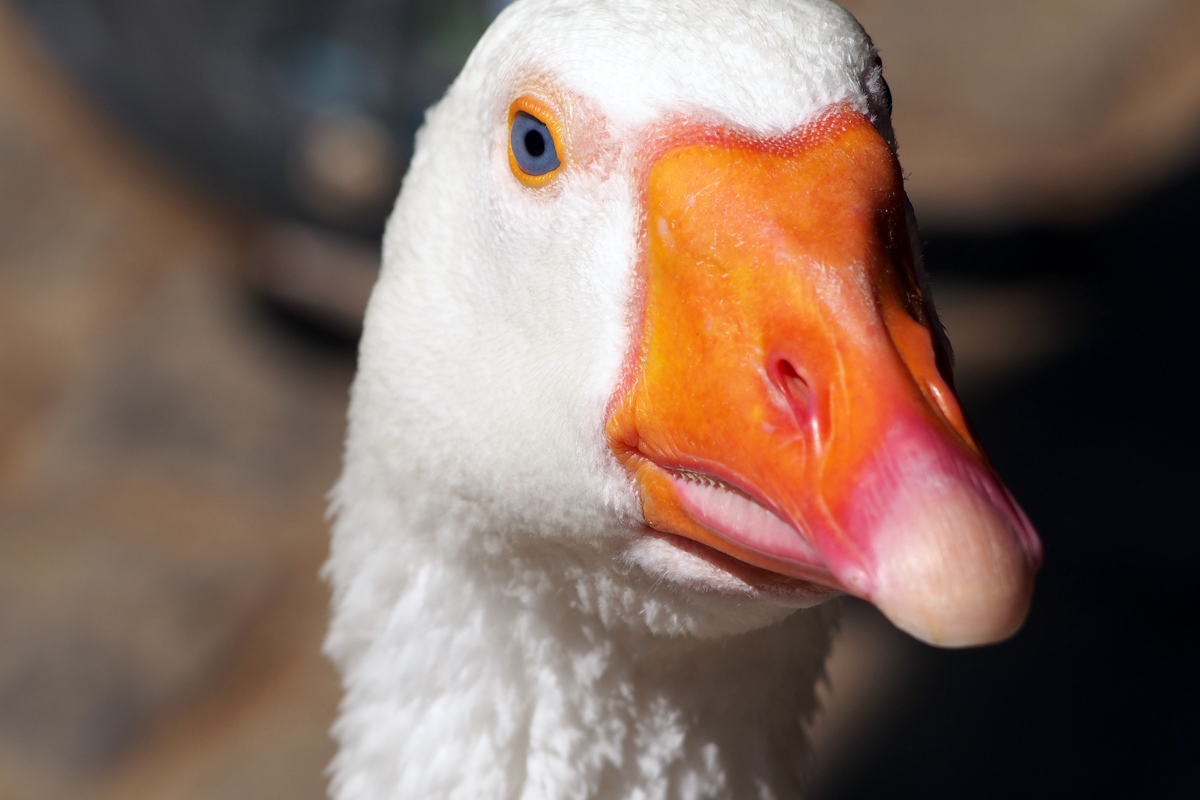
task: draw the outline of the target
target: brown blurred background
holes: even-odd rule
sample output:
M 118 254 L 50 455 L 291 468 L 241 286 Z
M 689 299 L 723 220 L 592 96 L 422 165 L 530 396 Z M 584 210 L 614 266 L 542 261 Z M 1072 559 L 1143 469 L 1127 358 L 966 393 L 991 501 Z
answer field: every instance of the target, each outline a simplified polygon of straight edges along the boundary
M 0 0 L 0 798 L 321 798 L 338 686 L 319 650 L 328 595 L 316 575 L 326 552 L 325 494 L 336 477 L 358 319 L 377 264 L 377 237 L 409 155 L 412 133 L 502 2 L 410 0 Z M 864 605 L 848 603 L 815 736 L 812 791 L 815 798 L 1192 797 L 1200 795 L 1193 588 L 1199 575 L 1195 298 L 1200 294 L 1200 5 L 1190 0 L 857 0 L 849 4 L 879 45 L 896 104 L 895 124 L 938 301 L 957 352 L 959 388 L 998 466 L 1044 535 L 1048 553 L 1029 625 L 1011 643 L 972 652 L 935 651 L 898 634 Z

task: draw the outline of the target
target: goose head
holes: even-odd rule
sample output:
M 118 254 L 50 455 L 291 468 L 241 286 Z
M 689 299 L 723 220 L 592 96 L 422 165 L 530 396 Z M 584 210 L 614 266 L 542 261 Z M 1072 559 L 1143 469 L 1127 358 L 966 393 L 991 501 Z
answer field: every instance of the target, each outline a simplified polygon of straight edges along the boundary
M 368 309 L 351 409 L 339 531 L 361 526 L 386 530 L 373 544 L 400 536 L 444 557 L 485 560 L 521 556 L 604 574 L 614 596 L 654 595 L 663 631 L 707 635 L 755 627 L 843 592 L 866 598 L 901 628 L 926 642 L 957 647 L 1004 639 L 1020 627 L 1041 553 L 1035 532 L 988 462 L 954 395 L 947 352 L 924 277 L 889 118 L 891 101 L 872 42 L 848 12 L 824 0 L 754 0 L 750 3 L 521 0 L 500 14 L 443 100 L 429 112 L 385 240 L 383 270 Z M 334 583 L 351 549 L 335 533 Z M 357 558 L 379 558 L 365 543 Z M 653 617 L 648 599 L 635 613 Z

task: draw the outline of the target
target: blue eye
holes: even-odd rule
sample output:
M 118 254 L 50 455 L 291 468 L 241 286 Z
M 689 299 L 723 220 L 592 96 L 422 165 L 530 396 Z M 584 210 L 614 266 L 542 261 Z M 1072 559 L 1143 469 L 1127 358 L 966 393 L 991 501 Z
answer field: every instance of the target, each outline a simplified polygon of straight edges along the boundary
M 513 155 L 518 166 L 525 174 L 532 176 L 541 176 L 549 173 L 561 166 L 553 138 L 547 125 L 524 111 L 518 111 L 514 118 L 511 129 L 510 144 Z

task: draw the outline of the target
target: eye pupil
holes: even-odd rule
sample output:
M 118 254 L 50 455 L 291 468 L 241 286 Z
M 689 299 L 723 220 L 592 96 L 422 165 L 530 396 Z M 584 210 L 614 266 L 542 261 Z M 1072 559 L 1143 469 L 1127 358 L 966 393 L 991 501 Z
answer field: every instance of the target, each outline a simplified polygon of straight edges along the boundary
M 545 151 L 545 140 L 541 133 L 535 130 L 531 130 L 526 133 L 524 140 L 526 150 L 535 158 L 542 156 Z
M 558 169 L 561 163 L 554 139 L 548 126 L 542 121 L 523 111 L 518 111 L 513 118 L 510 135 L 511 155 L 521 173 L 534 177 L 546 175 Z

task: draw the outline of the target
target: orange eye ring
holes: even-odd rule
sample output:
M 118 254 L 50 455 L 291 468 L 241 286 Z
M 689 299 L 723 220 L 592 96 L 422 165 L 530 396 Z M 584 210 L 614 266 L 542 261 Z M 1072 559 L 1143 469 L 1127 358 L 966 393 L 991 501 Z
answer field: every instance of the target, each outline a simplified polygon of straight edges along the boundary
M 508 151 L 510 169 L 515 177 L 523 184 L 532 188 L 540 188 L 551 182 L 562 170 L 567 159 L 563 146 L 564 139 L 562 128 L 557 116 L 547 104 L 529 95 L 522 95 L 511 103 L 508 116 L 508 129 L 510 133 Z M 517 116 L 521 111 L 544 124 L 549 131 L 560 162 L 556 168 L 544 174 L 532 175 L 525 172 L 518 163 L 512 147 L 511 136 L 512 127 Z

